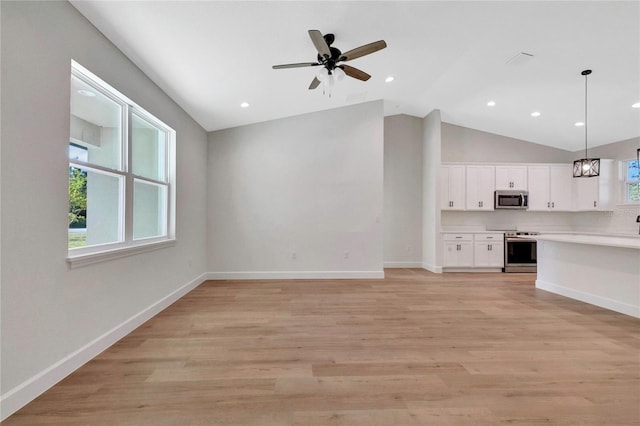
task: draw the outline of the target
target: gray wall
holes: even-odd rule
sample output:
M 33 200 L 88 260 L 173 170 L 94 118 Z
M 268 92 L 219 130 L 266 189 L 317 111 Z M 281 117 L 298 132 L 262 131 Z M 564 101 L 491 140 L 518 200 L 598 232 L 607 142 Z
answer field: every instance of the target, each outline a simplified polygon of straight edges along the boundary
M 207 143 L 205 131 L 199 126 L 67 2 L 3 2 L 1 6 L 2 68 L 1 83 L 2 147 L 1 284 L 1 390 L 3 397 L 60 361 L 165 297 L 205 272 L 206 184 L 206 163 Z M 73 58 L 177 131 L 177 242 L 175 246 L 70 270 L 67 265 L 68 151 L 70 124 L 70 75 Z
M 534 143 L 446 123 L 442 123 L 442 162 L 484 162 L 488 163 L 505 162 L 550 163 L 567 163 L 573 161 L 573 153 L 568 151 Z
M 415 265 L 420 265 L 422 261 L 422 160 L 422 118 L 405 115 L 396 115 L 384 118 L 384 258 L 386 267 L 399 267 Z
M 640 146 L 640 137 L 634 138 L 616 142 L 588 149 L 588 153 L 589 157 L 623 160 L 631 159 L 636 157 L 636 151 Z M 584 157 L 584 150 L 573 152 L 572 160 L 576 160 Z
M 383 265 L 383 111 L 382 100 L 209 133 L 208 174 L 208 238 L 209 270 L 222 276 L 255 277 L 287 276 L 341 277 L 382 275 Z

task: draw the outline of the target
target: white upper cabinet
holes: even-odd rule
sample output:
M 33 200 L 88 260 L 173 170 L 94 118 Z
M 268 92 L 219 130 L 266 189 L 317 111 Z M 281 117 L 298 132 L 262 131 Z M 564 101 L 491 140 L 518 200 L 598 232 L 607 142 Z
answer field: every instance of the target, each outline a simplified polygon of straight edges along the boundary
M 546 211 L 550 210 L 550 186 L 549 167 L 544 165 L 536 165 L 534 166 L 528 166 L 528 186 L 529 196 L 528 200 L 529 206 L 528 211 Z
M 495 166 L 483 166 L 471 165 L 466 167 L 466 210 L 494 210 L 493 196 L 495 184 Z
M 573 169 L 571 164 L 558 164 L 549 166 L 549 171 L 550 185 L 549 189 L 550 197 L 550 211 L 572 211 L 573 209 L 572 191 L 573 177 Z
M 582 178 L 573 178 L 573 196 L 575 211 L 612 211 L 615 205 L 615 187 L 616 169 L 614 160 L 600 159 L 600 174 L 598 177 Z
M 440 190 L 441 210 L 465 210 L 465 165 L 446 165 L 441 167 L 440 182 Z
M 527 165 L 518 166 L 495 166 L 495 190 L 527 190 Z
M 556 165 L 532 165 L 528 166 L 529 211 L 572 211 L 572 168 L 570 164 L 558 164 Z

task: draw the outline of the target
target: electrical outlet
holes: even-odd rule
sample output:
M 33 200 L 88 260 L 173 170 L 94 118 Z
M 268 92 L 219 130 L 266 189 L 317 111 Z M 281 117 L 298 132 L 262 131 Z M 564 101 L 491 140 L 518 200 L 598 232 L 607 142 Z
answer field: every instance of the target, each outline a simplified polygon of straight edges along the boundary
M 347 251 L 345 251 L 344 254 L 344 259 L 349 259 L 350 253 Z
M 297 258 L 297 254 L 296 252 L 292 252 L 291 257 L 292 260 L 296 260 Z

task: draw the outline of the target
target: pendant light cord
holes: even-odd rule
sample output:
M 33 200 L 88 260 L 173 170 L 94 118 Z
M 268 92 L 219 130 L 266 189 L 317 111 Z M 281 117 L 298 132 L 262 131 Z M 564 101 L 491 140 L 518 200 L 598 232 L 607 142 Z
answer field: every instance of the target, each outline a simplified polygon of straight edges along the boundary
M 585 74 L 585 119 L 584 123 L 585 131 L 585 159 L 588 159 L 588 153 L 587 136 L 588 132 L 587 125 L 588 120 L 587 119 L 587 112 L 588 98 L 587 94 L 588 90 L 588 83 L 587 85 L 588 74 Z

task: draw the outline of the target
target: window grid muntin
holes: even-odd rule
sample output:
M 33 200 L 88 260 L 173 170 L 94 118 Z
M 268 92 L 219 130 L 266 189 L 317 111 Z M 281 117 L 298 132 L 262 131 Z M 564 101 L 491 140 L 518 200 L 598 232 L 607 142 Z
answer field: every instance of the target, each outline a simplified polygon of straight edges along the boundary
M 119 166 L 118 171 L 127 171 L 127 159 L 125 154 L 126 150 L 128 132 L 127 132 L 129 117 L 129 111 L 130 106 L 127 103 L 127 98 L 123 96 L 119 97 L 117 91 L 105 82 L 101 80 L 95 75 L 86 75 L 85 72 L 89 73 L 89 70 L 83 71 L 72 65 L 72 76 L 77 78 L 107 98 L 120 106 L 121 115 L 120 120 L 120 139 Z M 70 144 L 75 141 L 70 137 Z
M 145 111 L 139 108 L 132 107 L 130 110 L 130 121 L 132 124 L 134 115 L 143 121 L 152 126 L 164 134 L 164 142 L 163 147 L 164 153 L 163 180 L 158 180 L 138 175 L 133 174 L 134 177 L 167 184 L 169 183 L 169 146 L 172 129 L 169 128 L 163 123 Z M 132 130 L 131 128 L 130 136 L 132 141 Z M 132 168 L 132 161 L 128 163 Z
M 134 238 L 133 235 L 134 227 L 135 223 L 133 219 L 131 223 L 132 240 L 137 241 L 151 240 L 149 239 L 168 237 L 169 235 L 169 208 L 170 204 L 169 200 L 170 194 L 170 185 L 167 183 L 158 182 L 153 180 L 142 177 L 138 177 L 134 176 L 133 179 L 134 186 L 132 188 L 132 195 L 135 195 L 134 189 L 135 187 L 135 182 L 138 181 L 150 185 L 164 188 L 164 202 L 163 213 L 164 217 L 163 230 L 161 235 L 149 237 L 139 238 Z M 132 205 L 133 208 L 133 202 Z
M 117 178 L 119 183 L 119 193 L 118 216 L 118 233 L 117 241 L 74 248 L 70 248 L 67 250 L 82 251 L 87 248 L 117 246 L 126 242 L 125 240 L 124 227 L 125 225 L 124 210 L 122 194 L 126 189 L 126 174 L 123 173 L 116 170 L 112 170 L 98 166 L 89 165 L 88 163 L 73 161 L 75 162 L 70 161 L 69 167 L 73 167 L 90 172 L 98 174 Z
M 640 204 L 640 200 L 631 200 L 631 187 L 634 185 L 640 185 L 640 174 L 637 179 L 629 179 L 629 175 L 632 164 L 639 162 L 637 159 L 630 159 L 622 162 L 624 166 L 623 170 L 624 176 L 623 178 L 624 182 L 624 198 L 623 202 L 626 204 Z M 637 165 L 640 166 L 640 163 Z

